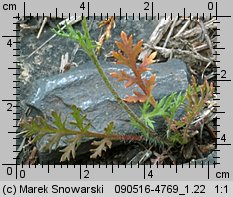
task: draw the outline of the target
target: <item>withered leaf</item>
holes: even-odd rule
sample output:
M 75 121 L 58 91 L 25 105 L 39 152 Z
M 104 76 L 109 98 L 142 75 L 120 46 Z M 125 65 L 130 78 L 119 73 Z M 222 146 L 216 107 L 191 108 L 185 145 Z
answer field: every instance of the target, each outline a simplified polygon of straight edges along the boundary
M 127 96 L 124 100 L 128 102 L 144 102 L 149 98 L 150 103 L 151 103 L 154 107 L 156 103 L 154 99 L 153 97 L 152 99 L 152 90 L 155 85 L 155 75 L 153 75 L 148 79 L 143 79 L 142 76 L 143 73 L 150 70 L 149 65 L 155 62 L 154 58 L 155 58 L 157 53 L 155 52 L 152 53 L 145 57 L 142 63 L 138 66 L 136 64 L 139 53 L 140 54 L 142 47 L 143 41 L 141 40 L 134 45 L 136 46 L 133 46 L 133 37 L 131 34 L 128 38 L 126 34 L 126 33 L 122 31 L 121 36 L 122 42 L 117 41 L 115 42 L 117 46 L 121 51 L 122 52 L 112 52 L 113 58 L 114 56 L 117 60 L 116 64 L 123 64 L 129 67 L 133 72 L 134 76 L 130 76 L 129 74 L 124 71 L 122 71 L 119 73 L 112 73 L 111 76 L 118 79 L 118 81 L 126 81 L 125 86 L 126 88 L 129 87 L 134 84 L 137 84 L 139 88 L 143 91 L 144 94 L 139 94 L 137 93 L 133 96 Z
M 112 144 L 111 140 L 108 138 L 103 138 L 102 140 L 98 141 L 93 141 L 92 144 L 93 146 L 97 146 L 98 147 L 94 149 L 90 149 L 90 150 L 93 154 L 89 157 L 95 159 L 99 156 L 100 157 L 102 156 L 102 152 L 105 151 L 106 153 L 107 148 L 111 148 Z
M 71 157 L 70 158 L 71 155 L 74 160 L 76 154 L 76 150 L 80 144 L 81 142 L 82 136 L 79 134 L 76 135 L 76 136 L 69 140 L 69 142 L 67 146 L 68 147 L 66 147 L 63 149 L 59 151 L 64 153 L 62 155 L 60 159 L 61 163 L 62 162 L 67 160 L 70 161 Z

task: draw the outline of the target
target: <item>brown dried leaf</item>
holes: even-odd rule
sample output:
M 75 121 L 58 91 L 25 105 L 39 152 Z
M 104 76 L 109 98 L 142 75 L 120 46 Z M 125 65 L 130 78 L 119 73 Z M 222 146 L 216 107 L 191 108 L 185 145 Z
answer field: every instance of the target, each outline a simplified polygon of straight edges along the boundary
M 113 51 L 112 54 L 112 56 L 116 58 L 117 60 L 116 64 L 123 64 L 129 66 L 130 64 L 129 60 L 124 56 L 120 53 L 118 52 Z
M 192 82 L 189 86 L 186 92 L 187 105 L 186 108 L 186 114 L 180 121 L 176 121 L 175 124 L 179 127 L 184 127 L 183 136 L 186 141 L 188 137 L 191 137 L 188 133 L 189 130 L 192 130 L 191 125 L 191 124 L 199 115 L 206 106 L 207 101 L 209 101 L 213 96 L 214 88 L 212 83 L 209 84 L 207 80 L 205 79 L 204 83 L 201 85 L 199 87 L 193 75 L 192 77 Z
M 110 17 L 100 22 L 98 26 L 100 27 L 98 28 L 103 28 L 101 27 L 106 26 L 106 29 L 102 36 L 100 37 L 98 42 L 97 43 L 97 47 L 96 49 L 97 53 L 100 53 L 100 51 L 105 41 L 109 39 L 111 36 L 111 30 L 115 28 L 115 21 L 113 16 Z
M 154 74 L 152 75 L 151 76 L 149 80 L 145 79 L 144 82 L 145 80 L 146 90 L 147 94 L 150 95 L 152 94 L 152 90 L 156 83 L 155 78 L 156 80 L 156 75 Z
M 136 78 L 134 77 L 132 77 L 123 70 L 121 70 L 120 73 L 114 72 L 109 74 L 114 78 L 115 78 L 119 81 L 127 81 L 125 84 L 126 89 L 127 88 L 134 84 L 136 82 Z
M 121 31 L 121 36 L 122 42 L 118 42 L 118 41 L 115 42 L 117 46 L 122 52 L 112 52 L 113 58 L 114 56 L 117 60 L 116 64 L 123 64 L 129 67 L 133 71 L 134 75 L 135 76 L 131 76 L 125 72 L 122 72 L 118 74 L 116 73 L 112 73 L 111 76 L 118 79 L 118 81 L 126 81 L 125 86 L 126 88 L 136 83 L 140 88 L 143 92 L 144 94 L 139 93 L 138 95 L 134 93 L 137 96 L 127 96 L 124 100 L 128 102 L 144 102 L 149 98 L 150 98 L 150 102 L 154 107 L 156 103 L 152 95 L 152 90 L 155 85 L 155 79 L 156 75 L 152 75 L 149 79 L 142 79 L 142 73 L 143 73 L 150 70 L 151 69 L 147 66 L 155 62 L 154 59 L 155 58 L 157 53 L 155 52 L 145 57 L 142 63 L 138 67 L 136 64 L 137 58 L 141 51 L 143 42 L 141 39 L 134 47 L 133 44 L 133 39 L 132 35 L 128 38 L 125 32 Z
M 114 78 L 115 78 L 119 81 L 126 81 L 130 80 L 131 76 L 128 74 L 123 70 L 121 70 L 120 73 L 114 72 L 110 73 L 110 75 Z
M 90 150 L 93 154 L 90 157 L 90 158 L 95 159 L 99 156 L 100 158 L 102 155 L 102 151 L 105 151 L 106 153 L 107 148 L 111 148 L 112 144 L 111 140 L 108 138 L 103 138 L 102 140 L 98 141 L 93 141 L 92 144 L 93 146 L 97 146 L 98 147 L 94 149 L 90 149 Z
M 133 103 L 140 102 L 145 102 L 147 100 L 147 96 L 135 91 L 134 90 L 134 94 L 137 96 L 127 96 L 124 100 L 127 102 L 135 102 Z
M 132 77 L 128 80 L 129 81 L 125 83 L 125 88 L 127 88 L 134 84 L 134 82 L 135 84 L 137 79 Z
M 126 33 L 122 31 L 121 34 L 122 43 L 117 41 L 115 43 L 119 49 L 124 53 L 122 54 L 119 52 L 113 52 L 112 55 L 118 60 L 117 63 L 118 64 L 124 64 L 131 68 L 133 71 L 137 69 L 136 65 L 136 61 L 138 56 L 141 51 L 142 44 L 143 42 L 142 40 L 140 41 L 133 47 L 133 43 L 132 38 L 133 40 L 132 34 L 128 39 Z
M 145 56 L 145 57 L 139 68 L 139 72 L 140 74 L 146 71 L 151 70 L 150 68 L 147 68 L 147 66 L 155 62 L 154 58 L 156 57 L 157 53 L 158 52 L 154 52 L 150 54 L 151 55 Z

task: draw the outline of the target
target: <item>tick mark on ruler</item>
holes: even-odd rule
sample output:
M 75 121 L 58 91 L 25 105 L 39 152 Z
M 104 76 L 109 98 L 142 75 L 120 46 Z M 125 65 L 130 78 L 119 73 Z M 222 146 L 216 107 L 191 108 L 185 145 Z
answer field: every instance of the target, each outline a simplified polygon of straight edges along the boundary
M 186 15 L 185 11 L 186 11 L 184 7 L 184 18 L 183 18 L 185 21 L 186 17 L 185 19 Z
M 15 15 L 13 18 L 19 20 L 20 19 L 19 12 L 16 17 Z
M 120 9 L 120 21 L 121 19 L 121 7 Z
M 1 36 L 4 37 L 16 37 L 16 38 L 21 36 L 16 35 L 12 35 L 10 36 Z

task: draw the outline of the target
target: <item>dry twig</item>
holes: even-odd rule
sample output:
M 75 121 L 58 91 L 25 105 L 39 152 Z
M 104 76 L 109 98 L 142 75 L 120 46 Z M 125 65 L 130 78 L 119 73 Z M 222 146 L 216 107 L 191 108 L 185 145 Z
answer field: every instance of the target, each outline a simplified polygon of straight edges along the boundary
M 201 19 L 199 19 L 199 23 L 204 34 L 206 41 L 209 46 L 210 51 L 211 53 L 212 58 L 213 56 L 213 55 L 215 52 L 213 48 L 213 46 L 209 36 L 206 29 L 205 25 Z
M 186 22 L 176 35 L 173 37 L 176 38 L 183 32 L 184 32 L 184 30 L 188 27 L 191 22 L 191 20 L 187 20 Z
M 156 27 L 154 31 L 151 36 L 150 35 L 149 42 L 147 44 L 151 46 L 156 46 L 160 41 L 163 38 L 164 34 L 165 34 L 172 23 L 172 19 L 171 21 L 169 16 L 166 21 L 164 17 Z M 146 47 L 140 54 L 138 59 L 142 60 L 147 55 L 151 53 L 151 49 L 150 47 Z
M 201 34 L 202 33 L 202 29 L 199 27 L 195 27 L 193 28 L 188 30 L 182 33 L 178 36 L 175 38 L 181 38 L 186 39 L 192 37 L 194 37 Z M 209 21 L 205 23 L 204 23 L 207 30 L 209 29 L 213 29 L 217 27 L 216 23 L 212 23 L 217 19 L 213 19 Z
M 47 17 L 45 17 L 39 31 L 37 37 L 38 40 L 40 36 L 47 21 Z
M 178 17 L 176 17 L 173 21 L 173 23 L 168 34 L 163 46 L 165 49 L 166 47 L 166 46 L 171 36 L 175 26 L 177 22 Z
M 166 58 L 168 58 L 172 55 L 171 54 L 183 57 L 187 57 L 198 60 L 199 61 L 201 61 L 208 62 L 208 63 L 213 61 L 213 60 L 203 56 L 198 53 L 195 53 L 191 51 L 178 49 L 169 49 L 161 47 L 154 46 L 156 47 L 150 46 L 146 44 L 146 46 L 156 51 L 161 54 Z

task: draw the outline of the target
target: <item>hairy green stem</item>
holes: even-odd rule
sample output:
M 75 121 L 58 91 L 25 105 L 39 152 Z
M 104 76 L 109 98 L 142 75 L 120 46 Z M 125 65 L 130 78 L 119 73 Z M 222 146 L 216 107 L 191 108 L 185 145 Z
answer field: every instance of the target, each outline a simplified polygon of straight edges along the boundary
M 44 129 L 46 128 L 40 130 L 42 131 L 39 132 L 43 132 L 44 135 L 49 134 L 60 134 L 61 136 L 76 135 L 80 135 L 83 137 L 90 138 L 107 138 L 111 140 L 117 140 L 134 141 L 140 141 L 145 140 L 143 136 L 133 135 L 126 135 L 112 134 L 98 133 L 91 131 L 83 132 L 66 128 L 61 132 L 57 132 L 57 128 L 49 127 L 51 128 Z
M 141 126 L 144 130 L 148 132 L 149 136 L 154 137 L 158 140 L 163 141 L 164 141 L 164 139 L 162 140 L 155 132 L 155 131 L 146 126 L 139 118 L 129 107 L 121 98 L 117 92 L 112 85 L 108 78 L 104 72 L 94 51 L 93 48 L 89 48 L 87 53 L 90 58 L 95 65 L 102 79 L 105 83 L 107 87 L 114 97 L 119 104 L 129 115 L 133 120 Z M 86 40 L 91 40 L 90 38 L 89 31 L 87 25 L 85 17 L 82 23 L 83 28 L 85 35 L 89 38 Z

